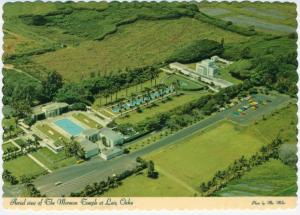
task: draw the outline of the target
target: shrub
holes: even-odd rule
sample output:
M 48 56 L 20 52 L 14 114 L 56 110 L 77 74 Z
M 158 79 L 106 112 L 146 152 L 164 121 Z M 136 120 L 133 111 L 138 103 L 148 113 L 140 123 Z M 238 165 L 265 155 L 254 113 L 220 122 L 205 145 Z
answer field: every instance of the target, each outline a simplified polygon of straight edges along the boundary
M 202 60 L 210 57 L 214 55 L 220 55 L 223 51 L 223 46 L 218 42 L 212 40 L 204 39 L 205 40 L 201 40 L 195 41 L 188 45 L 182 48 L 177 50 L 168 58 L 167 62 L 171 62 L 190 63 Z
M 85 104 L 81 102 L 79 102 L 72 104 L 70 107 L 71 110 L 77 110 L 86 111 L 86 109 L 87 109 Z
M 294 166 L 296 166 L 297 160 L 297 146 L 294 144 L 284 144 L 280 146 L 279 151 L 279 159 L 284 163 L 287 165 Z

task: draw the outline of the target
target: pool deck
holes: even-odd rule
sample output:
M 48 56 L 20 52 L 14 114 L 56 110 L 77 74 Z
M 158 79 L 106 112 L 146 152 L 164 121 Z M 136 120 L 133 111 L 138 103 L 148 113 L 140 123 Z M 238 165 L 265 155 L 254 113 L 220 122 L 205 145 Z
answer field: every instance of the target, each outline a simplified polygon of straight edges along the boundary
M 73 114 L 80 113 L 84 114 L 85 116 L 89 117 L 101 125 L 105 124 L 103 123 L 104 122 L 100 123 L 101 122 L 100 118 L 98 121 L 98 117 L 93 114 L 89 112 L 88 113 L 80 111 L 72 111 L 62 115 L 50 118 L 37 122 L 35 126 L 34 127 L 39 124 L 46 124 L 58 132 L 62 135 L 67 138 L 71 138 L 73 135 L 69 133 L 61 127 L 55 123 L 56 121 L 60 120 L 67 119 L 71 121 L 75 124 L 80 127 L 84 130 L 91 128 L 85 124 L 74 117 L 73 118 Z M 35 131 L 39 131 L 38 134 L 43 138 L 41 139 L 46 139 L 49 143 L 53 141 L 52 139 L 41 131 L 40 132 L 36 127 Z M 80 134 L 76 135 L 74 136 L 79 136 Z

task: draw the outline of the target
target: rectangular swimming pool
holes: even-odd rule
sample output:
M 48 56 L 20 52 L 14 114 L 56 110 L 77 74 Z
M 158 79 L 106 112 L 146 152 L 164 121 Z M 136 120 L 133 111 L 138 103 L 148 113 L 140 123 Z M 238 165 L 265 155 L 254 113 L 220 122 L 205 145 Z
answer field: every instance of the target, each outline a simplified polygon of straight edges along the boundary
M 81 127 L 72 121 L 66 118 L 62 119 L 61 119 L 54 122 L 55 124 L 64 130 L 68 133 L 73 136 L 78 136 L 81 132 L 85 130 L 85 129 Z

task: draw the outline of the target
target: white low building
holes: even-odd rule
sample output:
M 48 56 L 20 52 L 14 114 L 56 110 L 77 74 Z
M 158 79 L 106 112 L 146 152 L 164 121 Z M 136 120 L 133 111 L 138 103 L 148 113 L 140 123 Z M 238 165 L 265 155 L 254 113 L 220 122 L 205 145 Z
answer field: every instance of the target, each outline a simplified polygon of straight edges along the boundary
M 119 148 L 115 147 L 111 148 L 105 148 L 101 149 L 101 152 L 100 157 L 104 159 L 105 160 L 109 160 L 113 158 L 123 154 L 123 150 Z
M 110 128 L 105 127 L 100 130 L 100 135 L 103 145 L 104 145 L 111 148 L 118 145 L 122 145 L 124 142 L 124 136 L 119 133 L 114 131 Z
M 94 156 L 98 154 L 99 152 L 99 148 L 97 144 L 92 142 L 91 141 L 87 139 L 82 137 L 78 137 L 76 140 L 80 145 L 80 147 L 84 150 L 85 156 L 85 158 L 89 158 Z

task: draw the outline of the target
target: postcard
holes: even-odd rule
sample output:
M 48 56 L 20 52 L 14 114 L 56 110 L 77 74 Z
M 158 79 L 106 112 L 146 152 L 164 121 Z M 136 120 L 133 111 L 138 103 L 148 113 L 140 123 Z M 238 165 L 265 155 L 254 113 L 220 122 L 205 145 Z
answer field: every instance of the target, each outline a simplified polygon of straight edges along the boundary
M 298 82 L 297 66 L 297 4 L 292 2 L 244 1 L 172 1 L 168 2 L 124 1 L 6 1 L 2 3 L 3 18 L 2 121 L 2 155 L 3 207 L 9 210 L 138 210 L 162 210 L 243 209 L 295 209 L 297 201 L 297 104 Z

